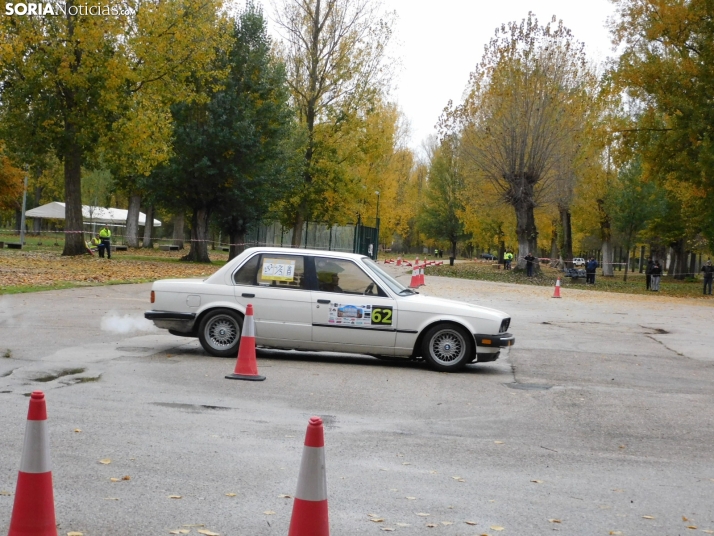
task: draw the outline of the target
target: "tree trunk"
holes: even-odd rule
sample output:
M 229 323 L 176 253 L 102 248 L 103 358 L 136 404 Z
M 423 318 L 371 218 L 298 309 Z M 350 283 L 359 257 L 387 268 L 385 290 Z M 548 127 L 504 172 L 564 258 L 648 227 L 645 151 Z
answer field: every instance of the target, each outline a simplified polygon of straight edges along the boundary
M 295 218 L 295 221 L 293 227 L 293 233 L 291 242 L 291 246 L 295 248 L 299 248 L 301 244 L 302 238 L 304 219 L 303 215 L 299 211 Z
M 601 250 L 602 260 L 602 272 L 603 276 L 610 277 L 614 277 L 613 262 L 613 253 L 611 241 L 609 239 L 602 242 Z
M 694 276 L 698 273 L 696 270 L 696 254 L 693 252 L 689 252 L 690 256 L 689 267 L 688 272 L 686 275 L 691 278 L 696 277 Z
M 191 221 L 191 244 L 189 252 L 186 256 L 182 257 L 182 260 L 210 263 L 210 258 L 208 252 L 208 239 L 209 229 L 208 222 L 210 214 L 204 206 L 193 210 Z
M 138 226 L 141 200 L 141 194 L 133 192 L 129 197 L 129 204 L 126 225 L 126 237 L 125 237 L 127 246 L 134 248 L 139 248 L 138 230 L 139 224 Z
M 81 193 L 81 173 L 82 151 L 76 139 L 75 127 L 67 121 L 64 128 L 68 138 L 68 147 L 64 155 L 65 215 L 65 243 L 62 255 L 73 256 L 86 254 L 86 247 L 83 235 L 83 223 Z
M 551 244 L 550 251 L 550 267 L 555 267 L 559 264 L 558 259 L 559 259 L 558 244 L 558 232 L 557 227 L 558 221 L 553 219 L 552 224 Z
M 677 241 L 671 244 L 672 256 L 670 266 L 668 272 L 668 276 L 679 280 L 684 279 L 686 257 L 685 250 L 685 241 L 683 237 Z
M 451 255 L 449 261 L 450 259 L 450 266 L 453 266 L 456 256 L 456 252 L 457 242 L 455 241 L 451 241 Z
M 152 237 L 154 214 L 154 205 L 152 204 L 147 207 L 142 246 L 145 248 L 153 249 L 153 242 Z
M 229 252 L 229 261 L 241 254 L 245 249 L 245 232 L 231 232 L 229 235 L 230 239 Z
M 600 226 L 601 250 L 602 260 L 601 264 L 602 268 L 602 275 L 606 277 L 614 277 L 613 260 L 613 254 L 611 240 L 611 224 L 609 216 L 605 210 L 604 199 L 598 199 L 597 202 L 600 219 Z
M 629 268 L 630 260 L 630 253 L 629 246 L 625 249 L 627 250 L 626 257 L 625 267 L 624 282 L 626 282 Z
M 184 249 L 184 228 L 185 216 L 183 212 L 175 214 L 173 220 L 173 225 L 174 225 L 172 238 L 173 240 L 173 245 L 179 246 L 179 249 Z
M 530 198 L 519 201 L 513 205 L 516 213 L 516 232 L 518 240 L 519 249 L 517 263 L 517 267 L 521 269 L 525 269 L 526 262 L 522 259 L 529 253 L 536 253 L 537 247 L 537 231 L 535 223 L 532 200 Z M 539 265 L 536 263 L 534 267 L 535 271 L 538 271 Z
M 568 207 L 563 207 L 559 209 L 560 215 L 560 224 L 562 231 L 562 240 L 561 255 L 564 260 L 568 261 L 572 261 L 573 257 L 572 244 L 572 223 L 571 214 Z

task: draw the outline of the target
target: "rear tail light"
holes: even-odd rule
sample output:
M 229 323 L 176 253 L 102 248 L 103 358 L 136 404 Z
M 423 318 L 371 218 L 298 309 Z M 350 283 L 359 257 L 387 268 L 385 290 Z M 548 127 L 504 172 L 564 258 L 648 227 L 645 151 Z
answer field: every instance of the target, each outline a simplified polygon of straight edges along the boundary
M 150 294 L 150 303 L 155 303 L 155 292 L 152 290 Z

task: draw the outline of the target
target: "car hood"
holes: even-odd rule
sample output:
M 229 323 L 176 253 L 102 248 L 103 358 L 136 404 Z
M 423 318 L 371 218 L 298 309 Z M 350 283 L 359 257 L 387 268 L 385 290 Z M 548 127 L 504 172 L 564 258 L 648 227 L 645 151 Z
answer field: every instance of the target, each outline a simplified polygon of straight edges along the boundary
M 501 320 L 511 316 L 499 310 L 459 301 L 421 295 L 413 295 L 399 299 L 399 311 L 406 311 L 423 312 L 426 308 L 430 313 L 451 314 L 486 319 Z

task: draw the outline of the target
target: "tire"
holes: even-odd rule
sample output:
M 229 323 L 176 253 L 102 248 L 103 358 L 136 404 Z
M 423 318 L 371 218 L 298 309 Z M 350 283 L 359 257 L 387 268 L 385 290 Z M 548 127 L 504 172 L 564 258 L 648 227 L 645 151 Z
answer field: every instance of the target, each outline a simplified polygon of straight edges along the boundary
M 426 332 L 422 341 L 422 355 L 433 369 L 445 372 L 453 372 L 461 370 L 475 358 L 475 344 L 472 336 L 463 328 L 455 324 L 442 323 L 433 326 Z
M 242 316 L 238 312 L 228 309 L 217 309 L 207 313 L 201 320 L 198 331 L 198 336 L 201 344 L 206 351 L 210 354 L 217 357 L 237 357 L 243 322 Z

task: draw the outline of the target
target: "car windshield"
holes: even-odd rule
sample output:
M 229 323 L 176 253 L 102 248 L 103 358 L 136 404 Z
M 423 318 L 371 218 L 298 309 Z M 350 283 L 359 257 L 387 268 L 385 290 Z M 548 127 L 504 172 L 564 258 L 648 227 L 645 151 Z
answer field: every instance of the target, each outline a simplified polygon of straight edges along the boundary
M 416 292 L 408 288 L 388 274 L 379 267 L 377 263 L 367 257 L 363 257 L 362 261 L 369 266 L 372 271 L 393 291 L 401 295 L 405 295 L 416 294 Z

